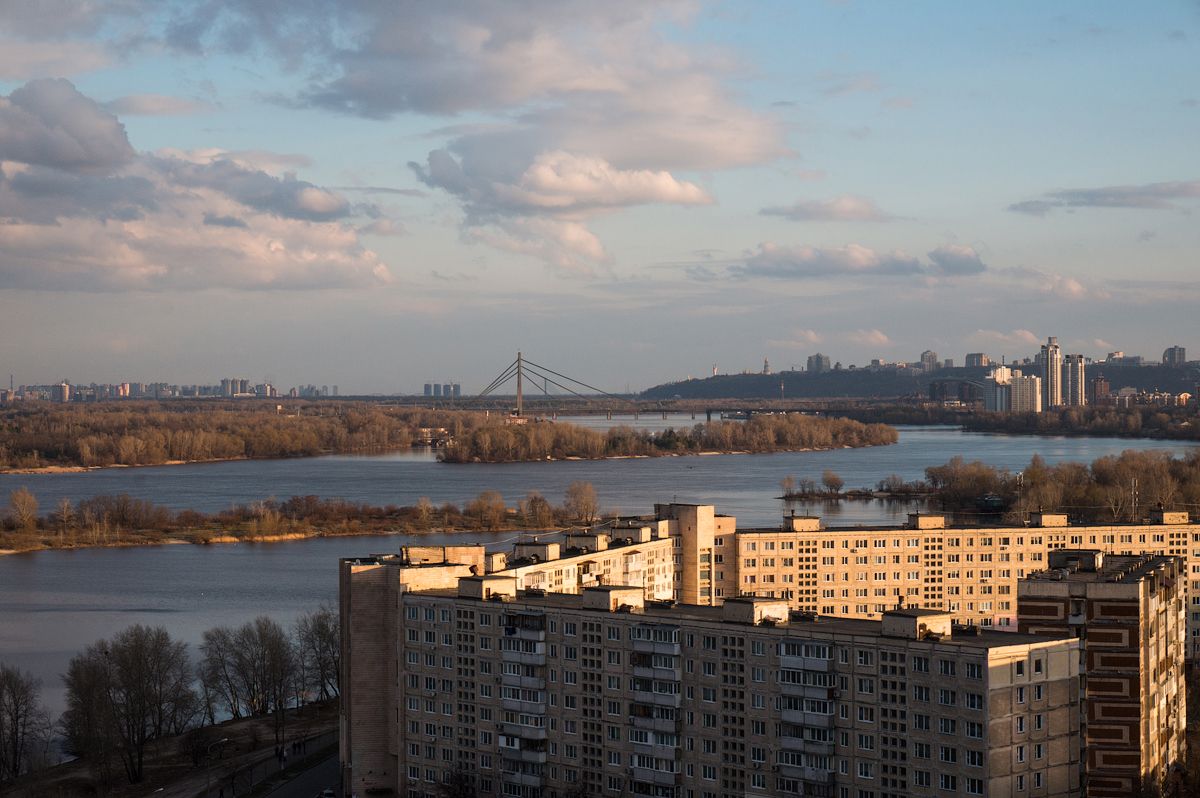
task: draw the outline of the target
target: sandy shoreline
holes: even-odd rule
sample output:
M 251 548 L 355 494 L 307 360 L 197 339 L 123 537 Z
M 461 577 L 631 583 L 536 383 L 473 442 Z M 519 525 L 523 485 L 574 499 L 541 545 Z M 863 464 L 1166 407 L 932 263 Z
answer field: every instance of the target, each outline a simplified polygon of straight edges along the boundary
M 60 466 L 56 465 L 32 468 L 0 469 L 0 474 L 17 475 L 30 475 L 76 473 L 115 469 L 152 468 L 152 467 L 223 462 L 232 462 L 249 459 L 245 457 L 221 458 L 194 460 L 170 460 L 159 463 L 137 464 L 115 464 L 100 466 Z

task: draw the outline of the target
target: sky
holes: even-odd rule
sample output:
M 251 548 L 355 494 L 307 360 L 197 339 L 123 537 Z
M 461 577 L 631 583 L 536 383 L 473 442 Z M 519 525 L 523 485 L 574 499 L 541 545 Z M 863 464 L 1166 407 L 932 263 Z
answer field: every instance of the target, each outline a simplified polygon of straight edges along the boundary
M 468 394 L 484 388 L 520 351 L 536 362 L 612 392 L 692 377 L 800 366 L 817 350 L 844 364 L 917 359 L 926 348 L 961 363 L 965 352 L 1025 358 L 1052 334 L 1070 351 L 1098 358 L 1115 349 L 1154 358 L 1176 343 L 1199 355 L 1200 222 L 1200 2 L 893 2 L 637 0 L 462 0 L 433 3 L 396 0 L 0 0 L 0 367 L 19 383 L 149 381 L 208 383 L 235 376 L 280 384 L 338 384 L 342 393 L 418 393 L 425 382 L 460 382 Z

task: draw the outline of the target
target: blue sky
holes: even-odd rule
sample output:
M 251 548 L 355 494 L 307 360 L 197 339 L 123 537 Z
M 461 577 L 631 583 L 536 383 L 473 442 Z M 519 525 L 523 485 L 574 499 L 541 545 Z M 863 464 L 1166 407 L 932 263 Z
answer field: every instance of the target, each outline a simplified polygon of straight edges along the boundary
M 1155 357 L 1169 344 L 1200 348 L 1194 337 L 1200 246 L 1200 3 L 609 2 L 558 1 L 429 3 L 103 0 L 91 3 L 0 1 L 0 309 L 9 333 L 0 338 L 0 364 L 23 382 L 140 380 L 211 381 L 226 376 L 341 385 L 343 392 L 417 391 L 425 381 L 460 381 L 468 391 L 485 386 L 519 347 L 535 360 L 609 389 L 637 388 L 694 375 L 800 364 L 817 349 L 845 363 L 913 359 L 926 347 L 959 361 L 966 351 L 1025 357 L 1047 334 L 1092 357 L 1117 349 Z

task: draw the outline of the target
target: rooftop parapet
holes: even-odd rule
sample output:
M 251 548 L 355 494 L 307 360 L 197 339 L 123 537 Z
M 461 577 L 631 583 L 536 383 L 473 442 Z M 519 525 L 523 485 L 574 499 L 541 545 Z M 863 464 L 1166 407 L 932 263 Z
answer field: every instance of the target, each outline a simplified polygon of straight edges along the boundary
M 952 638 L 953 614 L 941 610 L 913 607 L 888 610 L 883 612 L 881 634 L 885 636 L 920 640 L 927 639 L 939 640 Z
M 787 600 L 768 597 L 750 596 L 728 597 L 722 606 L 722 618 L 725 622 L 752 625 L 785 625 L 789 618 L 789 604 Z

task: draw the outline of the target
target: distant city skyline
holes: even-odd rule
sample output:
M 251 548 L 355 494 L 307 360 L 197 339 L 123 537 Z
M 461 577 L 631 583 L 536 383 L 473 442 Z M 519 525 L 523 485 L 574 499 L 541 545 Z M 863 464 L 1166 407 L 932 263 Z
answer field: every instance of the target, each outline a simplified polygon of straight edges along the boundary
M 1025 356 L 1054 334 L 1065 351 L 1095 358 L 1119 349 L 1153 359 L 1195 325 L 1200 169 L 1192 167 L 1200 107 L 1200 8 L 1194 2 L 1035 4 L 734 3 L 697 0 L 419 4 L 244 4 L 99 0 L 85 4 L 9 4 L 0 17 L 0 371 L 31 384 L 110 381 L 117 375 L 178 383 L 233 372 L 292 386 L 317 374 L 346 393 L 417 393 L 433 378 L 463 383 L 464 394 L 488 382 L 518 348 L 609 391 L 712 373 L 797 366 L 818 350 L 843 363 L 916 359 L 921 351 Z

